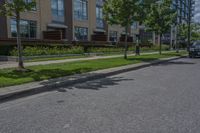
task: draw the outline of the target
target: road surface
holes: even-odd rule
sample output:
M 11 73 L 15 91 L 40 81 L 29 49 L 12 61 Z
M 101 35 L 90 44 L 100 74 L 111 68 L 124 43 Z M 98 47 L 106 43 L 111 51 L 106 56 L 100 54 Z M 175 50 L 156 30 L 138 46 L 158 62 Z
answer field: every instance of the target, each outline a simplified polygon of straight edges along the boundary
M 74 86 L 65 88 L 58 88 L 56 91 L 44 93 L 22 98 L 0 104 L 0 133 L 200 133 L 200 59 L 190 59 L 186 58 L 154 66 L 109 77 L 100 80 L 90 81 L 83 84 L 78 84 Z

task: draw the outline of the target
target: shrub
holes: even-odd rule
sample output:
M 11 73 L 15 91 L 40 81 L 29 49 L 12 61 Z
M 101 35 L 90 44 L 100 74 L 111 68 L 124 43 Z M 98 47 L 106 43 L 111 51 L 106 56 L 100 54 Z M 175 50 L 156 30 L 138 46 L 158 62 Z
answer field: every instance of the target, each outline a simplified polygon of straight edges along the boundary
M 70 48 L 55 46 L 50 47 L 38 46 L 33 47 L 29 46 L 28 46 L 24 48 L 23 55 L 26 56 L 33 56 L 48 55 L 57 55 L 72 54 L 83 54 L 84 52 L 83 53 L 83 48 L 81 47 L 74 47 Z M 17 56 L 18 55 L 16 46 L 10 53 L 10 55 L 15 56 Z
M 23 53 L 24 56 L 33 56 L 50 55 L 57 55 L 74 54 L 84 54 L 84 47 L 82 46 L 65 47 L 63 46 L 25 46 Z M 87 52 L 92 53 L 121 53 L 125 50 L 124 49 L 123 47 L 112 46 L 114 47 L 89 47 L 87 51 Z M 159 50 L 159 46 L 158 45 L 154 45 L 150 47 L 146 46 L 147 47 L 141 47 L 141 51 L 157 51 Z M 18 55 L 17 48 L 15 47 L 9 52 L 11 56 L 16 56 Z M 169 50 L 169 46 L 167 45 L 162 45 L 162 49 L 165 50 Z M 129 46 L 129 51 L 133 51 L 135 50 L 135 46 Z
M 12 45 L 0 45 L 0 55 L 10 56 L 8 55 L 10 55 L 10 51 L 14 49 L 13 48 L 16 46 Z
M 141 51 L 159 51 L 160 48 L 159 45 L 152 45 L 151 48 L 147 47 L 143 47 L 142 46 Z M 162 48 L 162 50 L 166 50 L 165 51 L 170 49 L 169 46 L 170 45 L 164 45 L 163 43 Z

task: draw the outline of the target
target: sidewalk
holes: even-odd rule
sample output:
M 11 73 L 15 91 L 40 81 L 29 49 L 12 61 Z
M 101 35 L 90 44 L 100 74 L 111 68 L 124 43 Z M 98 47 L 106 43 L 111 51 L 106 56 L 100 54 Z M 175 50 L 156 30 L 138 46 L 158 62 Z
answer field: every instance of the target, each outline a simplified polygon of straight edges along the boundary
M 89 60 L 104 59 L 112 58 L 123 57 L 123 55 L 115 55 L 111 56 L 98 56 L 92 57 L 82 58 L 70 59 L 58 60 L 44 61 L 36 62 L 32 62 L 24 63 L 25 66 L 29 66 L 44 65 L 52 64 L 63 63 L 69 62 L 82 61 Z M 0 62 L 0 69 L 9 68 L 14 68 L 18 66 L 17 62 Z M 146 55 L 159 53 L 157 52 L 150 52 L 148 53 L 141 53 L 141 55 Z M 165 51 L 162 53 L 166 53 L 173 52 L 175 51 Z M 130 54 L 127 56 L 133 56 L 136 54 Z

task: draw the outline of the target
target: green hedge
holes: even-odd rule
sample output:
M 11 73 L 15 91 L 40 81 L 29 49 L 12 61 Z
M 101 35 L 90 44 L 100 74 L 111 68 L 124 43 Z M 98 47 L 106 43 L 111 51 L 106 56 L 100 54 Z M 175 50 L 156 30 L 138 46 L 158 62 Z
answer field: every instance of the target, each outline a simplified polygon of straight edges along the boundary
M 10 51 L 11 51 L 17 46 L 11 45 L 0 45 L 0 55 L 10 55 Z
M 24 48 L 23 55 L 26 56 L 33 56 L 48 55 L 57 55 L 72 54 L 83 54 L 84 52 L 83 47 L 72 47 L 70 48 L 61 46 L 63 47 L 56 46 L 54 47 L 39 46 L 31 47 L 32 46 L 28 46 Z M 18 55 L 17 50 L 17 48 L 14 48 L 10 53 L 10 55 L 15 56 L 17 56 Z
M 124 51 L 124 48 L 122 47 L 112 46 L 114 47 L 88 47 L 86 51 L 83 46 L 76 46 L 72 47 L 64 46 L 25 46 L 24 49 L 23 54 L 24 52 L 24 56 L 32 56 L 49 55 L 56 55 L 73 54 L 84 54 L 85 52 L 90 53 L 107 53 L 118 52 L 120 53 Z M 8 46 L 1 49 L 1 55 L 6 55 L 17 56 L 17 48 L 13 46 Z M 141 48 L 141 52 L 150 51 L 157 51 L 159 50 L 159 46 L 155 45 L 156 46 L 147 47 L 143 47 Z M 167 45 L 162 45 L 162 50 L 169 50 L 169 46 Z M 131 47 L 130 45 L 129 50 L 130 51 L 134 51 L 135 49 L 135 47 L 133 46 Z

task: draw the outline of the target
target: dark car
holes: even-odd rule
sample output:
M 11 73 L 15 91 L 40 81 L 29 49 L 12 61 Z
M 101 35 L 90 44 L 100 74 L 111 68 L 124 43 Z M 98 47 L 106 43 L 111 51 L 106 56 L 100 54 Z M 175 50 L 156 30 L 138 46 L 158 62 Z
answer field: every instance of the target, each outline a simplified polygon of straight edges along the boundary
M 192 45 L 191 47 L 190 45 L 189 52 L 189 57 L 191 58 L 196 57 L 200 57 L 200 41 L 195 41 Z

